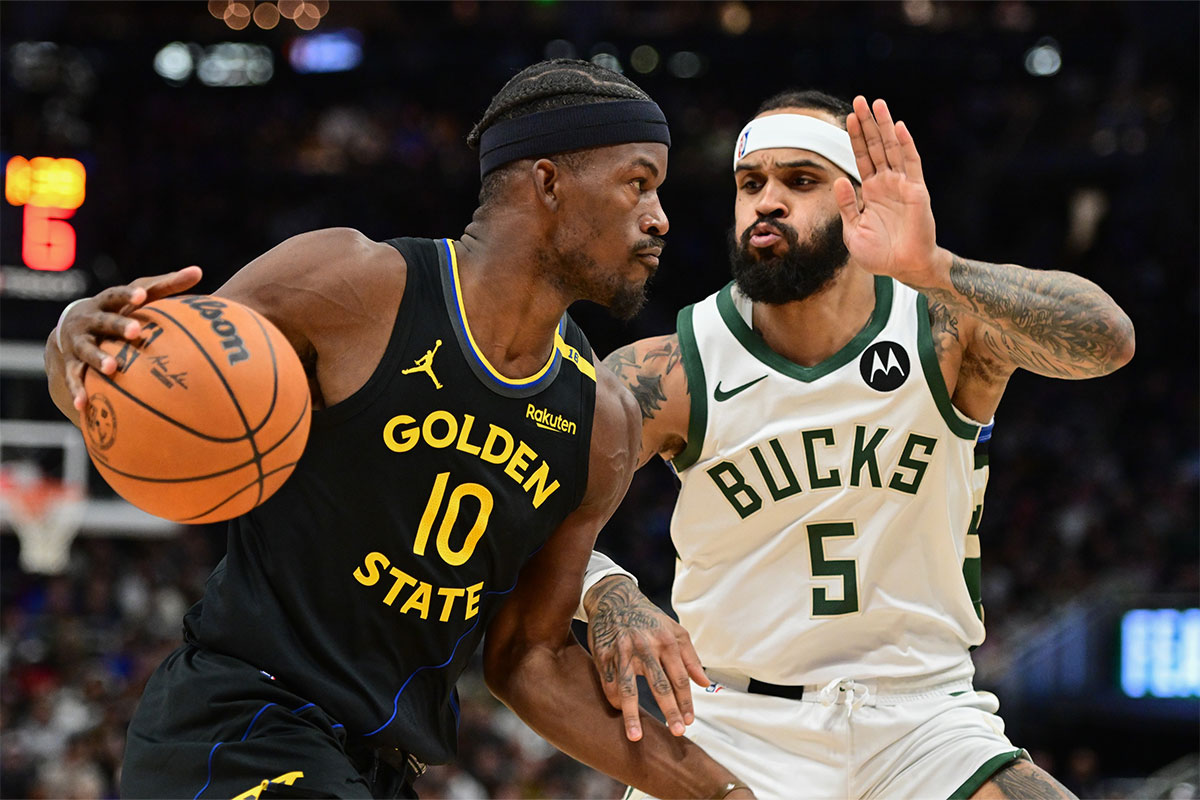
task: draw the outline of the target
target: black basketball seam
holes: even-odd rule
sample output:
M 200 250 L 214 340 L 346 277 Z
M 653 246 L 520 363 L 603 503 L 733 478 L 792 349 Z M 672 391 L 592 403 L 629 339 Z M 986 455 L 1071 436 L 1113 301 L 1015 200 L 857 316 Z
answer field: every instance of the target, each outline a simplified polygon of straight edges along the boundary
M 175 520 L 176 521 L 185 523 L 190 520 L 194 520 L 212 513 L 224 505 L 230 502 L 240 494 L 244 492 L 256 483 L 261 484 L 263 478 L 294 467 L 298 462 L 298 460 L 280 466 L 264 474 L 262 478 L 257 478 L 236 491 L 214 506 L 202 512 L 186 517 Z
M 271 401 L 260 425 L 251 432 L 252 439 L 267 423 L 273 412 L 278 395 L 279 387 L 278 365 L 274 348 L 270 336 L 259 317 L 260 316 L 252 311 L 251 317 L 262 333 L 271 357 L 273 382 Z M 257 500 L 255 506 L 262 502 L 263 498 L 265 476 L 264 476 L 260 467 L 260 475 Z
M 142 400 L 125 389 L 108 376 L 93 370 L 104 381 L 134 403 L 184 431 L 202 440 L 217 443 L 232 443 L 244 440 L 247 436 L 225 437 L 218 437 L 209 435 L 194 429 L 187 425 L 165 414 L 158 409 L 148 405 Z
M 176 478 L 159 478 L 144 476 L 119 470 L 106 463 L 100 463 L 96 466 L 122 477 L 145 483 L 159 483 L 163 484 L 184 483 L 208 479 L 231 473 L 244 468 L 256 461 L 253 457 L 243 462 L 225 469 L 207 474 Z M 262 456 L 267 456 L 289 439 L 309 412 L 310 402 L 307 396 L 300 414 L 281 438 L 269 448 L 263 451 Z
M 262 456 L 254 439 L 253 432 L 242 406 L 225 377 L 212 358 L 194 335 L 183 325 L 168 313 L 158 308 L 143 307 L 143 311 L 153 311 L 174 323 L 191 340 L 209 363 L 224 387 L 236 410 L 241 420 L 246 433 L 244 437 L 249 443 L 254 454 L 255 465 L 258 472 L 260 482 L 263 476 Z M 261 484 L 260 486 L 260 502 L 261 500 Z
M 266 425 L 272 414 L 278 399 L 279 387 L 278 365 L 275 352 L 271 338 L 258 315 L 254 314 L 252 318 L 262 332 L 272 358 L 273 376 L 272 397 L 267 410 L 260 424 L 252 428 L 252 432 L 256 434 Z

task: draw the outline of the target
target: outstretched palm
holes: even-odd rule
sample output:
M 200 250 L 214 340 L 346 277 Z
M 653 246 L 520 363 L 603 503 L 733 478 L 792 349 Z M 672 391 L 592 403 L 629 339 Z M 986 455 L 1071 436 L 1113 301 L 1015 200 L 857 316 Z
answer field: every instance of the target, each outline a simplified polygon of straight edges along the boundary
M 854 100 L 855 114 L 848 116 L 847 125 L 862 181 L 862 207 L 860 212 L 852 185 L 848 179 L 839 179 L 834 189 L 842 217 L 845 244 L 858 265 L 873 273 L 892 276 L 909 285 L 928 286 L 934 283 L 934 255 L 937 250 L 934 222 L 929 195 L 923 179 L 920 158 L 912 138 L 903 122 L 894 124 L 884 100 L 876 100 L 873 111 L 861 95 Z

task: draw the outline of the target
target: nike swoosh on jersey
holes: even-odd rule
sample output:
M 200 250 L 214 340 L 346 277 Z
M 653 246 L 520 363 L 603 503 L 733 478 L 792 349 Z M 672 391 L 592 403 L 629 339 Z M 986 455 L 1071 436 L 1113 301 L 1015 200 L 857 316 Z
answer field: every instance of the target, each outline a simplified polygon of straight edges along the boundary
M 759 382 L 767 377 L 767 374 L 727 391 L 723 391 L 719 381 L 714 391 L 714 399 L 718 402 L 722 402 L 729 399 Z

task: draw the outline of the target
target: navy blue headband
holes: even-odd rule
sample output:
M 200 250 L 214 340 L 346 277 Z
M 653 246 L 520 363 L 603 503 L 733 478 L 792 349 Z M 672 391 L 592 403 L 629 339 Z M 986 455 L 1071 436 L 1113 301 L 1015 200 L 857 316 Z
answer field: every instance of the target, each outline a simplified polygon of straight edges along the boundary
M 635 142 L 656 142 L 670 146 L 670 137 L 665 115 L 654 101 L 632 100 L 618 100 L 546 110 L 495 123 L 482 134 L 480 141 L 480 165 L 481 177 L 499 167 L 516 160 L 547 155 L 580 149 Z

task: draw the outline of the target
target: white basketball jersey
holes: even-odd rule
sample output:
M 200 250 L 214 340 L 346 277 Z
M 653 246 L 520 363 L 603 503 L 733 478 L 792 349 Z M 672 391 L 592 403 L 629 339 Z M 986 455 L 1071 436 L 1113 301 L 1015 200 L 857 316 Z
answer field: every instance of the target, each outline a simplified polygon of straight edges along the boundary
M 670 530 L 679 557 L 672 602 L 706 667 L 785 685 L 822 683 L 844 675 L 855 679 L 960 678 L 973 673 L 968 651 L 984 639 L 979 593 L 978 526 L 988 472 L 982 443 L 992 431 L 953 408 L 933 349 L 926 297 L 889 278 L 875 278 L 876 307 L 866 327 L 836 354 L 814 367 L 802 367 L 771 351 L 750 325 L 751 303 L 732 285 L 679 313 L 678 334 L 692 402 L 687 447 L 673 462 L 682 484 Z

